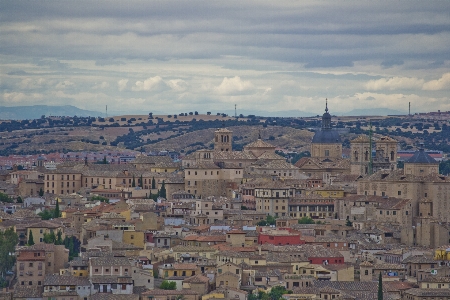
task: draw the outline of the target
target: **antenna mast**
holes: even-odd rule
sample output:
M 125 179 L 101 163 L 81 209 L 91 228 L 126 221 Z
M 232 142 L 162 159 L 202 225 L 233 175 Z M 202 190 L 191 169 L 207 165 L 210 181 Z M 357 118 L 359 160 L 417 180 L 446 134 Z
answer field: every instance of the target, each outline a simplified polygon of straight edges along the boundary
M 108 117 L 107 106 L 106 104 L 106 119 Z
M 237 106 L 235 103 L 235 118 L 237 118 Z

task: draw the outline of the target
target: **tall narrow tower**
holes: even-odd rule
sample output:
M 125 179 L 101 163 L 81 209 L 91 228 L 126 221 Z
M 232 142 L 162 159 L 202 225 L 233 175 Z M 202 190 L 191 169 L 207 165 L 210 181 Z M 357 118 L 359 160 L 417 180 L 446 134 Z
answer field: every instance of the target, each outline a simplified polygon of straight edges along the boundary
M 216 130 L 214 134 L 215 135 L 214 140 L 214 151 L 232 151 L 232 131 L 229 130 L 225 128 L 221 128 L 217 130 Z
M 351 156 L 350 160 L 351 164 L 351 174 L 360 175 L 364 175 L 369 174 L 371 149 L 370 142 L 370 137 L 366 135 L 361 135 L 351 141 Z

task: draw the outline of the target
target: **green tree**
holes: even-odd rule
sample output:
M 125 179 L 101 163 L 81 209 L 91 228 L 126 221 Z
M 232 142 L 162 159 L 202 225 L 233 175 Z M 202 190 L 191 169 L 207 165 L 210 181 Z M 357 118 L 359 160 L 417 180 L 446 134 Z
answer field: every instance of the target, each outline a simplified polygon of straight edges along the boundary
M 156 189 L 156 182 L 154 176 L 152 179 L 152 189 Z
M 19 195 L 16 200 L 17 203 L 23 203 L 23 200 Z
M 15 256 L 10 254 L 13 253 L 18 242 L 18 235 L 14 231 L 13 226 L 3 231 L 0 231 L 0 274 L 5 274 L 6 271 L 10 271 L 14 265 L 15 261 Z
M 165 182 L 163 179 L 162 183 L 161 188 L 159 192 L 159 196 L 166 199 L 166 193 Z
M 277 300 L 282 299 L 282 295 L 285 294 L 292 294 L 292 291 L 286 289 L 285 287 L 281 286 L 274 286 L 276 287 L 272 287 L 272 288 L 268 295 L 271 300 Z
M 272 216 L 268 215 L 266 218 L 266 220 L 269 226 L 270 225 L 275 225 L 276 223 L 276 218 Z
M 135 177 L 133 174 L 132 183 L 132 187 L 135 187 L 136 185 L 135 181 Z
M 248 295 L 248 300 L 258 300 L 258 296 L 255 294 L 252 293 Z
M 272 216 L 268 215 L 267 217 L 266 215 L 266 220 L 262 220 L 257 223 L 258 226 L 264 226 L 275 225 L 276 223 L 276 218 Z
M 62 237 L 62 233 L 59 229 L 57 235 L 57 237 L 55 243 L 55 245 L 62 245 L 63 243 Z
M 59 207 L 59 203 L 58 199 L 56 199 L 56 203 L 55 208 L 53 211 L 53 218 L 58 218 L 62 215 L 61 214 Z
M 348 218 L 345 225 L 351 227 L 352 225 L 352 223 Z
M 144 187 L 143 182 L 143 177 L 141 173 L 140 180 L 140 186 L 143 190 Z
M 30 246 L 34 245 L 35 244 L 32 232 L 33 231 L 29 230 L 29 235 L 27 245 Z
M 163 280 L 159 288 L 165 290 L 175 290 L 176 288 L 176 282 L 172 281 Z
M 12 198 L 5 194 L 0 192 L 0 202 L 11 203 L 13 202 Z
M 445 160 L 447 161 L 441 161 L 439 164 L 439 173 L 445 175 L 449 175 L 450 173 L 450 160 Z
M 312 218 L 308 217 L 305 216 L 298 220 L 298 224 L 315 224 L 314 220 Z
M 382 279 L 382 275 L 380 271 L 379 275 L 378 290 L 378 295 L 377 299 L 379 300 L 383 300 L 383 292 Z
M 39 191 L 39 195 L 41 198 L 44 194 L 44 192 L 42 188 L 41 187 Z
M 56 238 L 56 237 L 53 231 L 49 233 L 44 233 L 43 240 L 44 243 L 51 244 L 55 244 Z
M 37 214 L 41 217 L 42 220 L 49 220 L 53 218 L 54 216 L 54 210 L 50 209 L 51 210 L 45 210 Z
M 104 164 L 108 164 L 108 162 L 106 158 L 106 156 L 104 156 L 102 163 Z

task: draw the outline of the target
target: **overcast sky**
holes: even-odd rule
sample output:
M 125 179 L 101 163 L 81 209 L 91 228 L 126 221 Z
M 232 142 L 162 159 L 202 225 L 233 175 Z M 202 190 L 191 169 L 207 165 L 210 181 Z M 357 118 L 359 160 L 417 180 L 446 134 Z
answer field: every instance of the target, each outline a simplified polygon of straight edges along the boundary
M 0 1 L 0 105 L 11 106 L 40 104 L 55 105 L 71 104 L 84 109 L 103 111 L 120 111 L 124 113 L 146 113 L 150 111 L 176 113 L 196 110 L 200 112 L 230 110 L 237 104 L 239 109 L 255 109 L 268 111 L 299 110 L 317 113 L 323 113 L 325 98 L 329 99 L 330 112 L 345 112 L 353 109 L 381 107 L 407 111 L 409 101 L 413 112 L 424 111 L 450 110 L 450 1 L 325 1 L 321 0 L 281 1 L 229 1 L 129 1 L 6 1 Z

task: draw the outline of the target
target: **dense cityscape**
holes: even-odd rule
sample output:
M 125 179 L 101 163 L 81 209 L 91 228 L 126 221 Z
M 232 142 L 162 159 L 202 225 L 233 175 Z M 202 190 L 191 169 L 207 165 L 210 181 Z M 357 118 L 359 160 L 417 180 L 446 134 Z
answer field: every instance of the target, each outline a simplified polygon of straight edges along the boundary
M 447 163 L 447 152 L 424 149 L 424 143 L 416 142 L 413 148 L 370 126 L 361 133 L 339 128 L 339 118 L 330 114 L 327 105 L 324 114 L 315 121 L 304 119 L 305 123 L 317 122 L 306 151 L 298 152 L 270 144 L 281 138 L 263 137 L 260 133 L 274 124 L 259 129 L 257 139 L 237 148 L 232 126 L 212 129 L 213 137 L 207 147 L 192 151 L 156 150 L 71 151 L 2 157 L 1 164 L 0 256 L 2 299 L 44 299 L 67 300 L 126 299 L 250 299 L 447 299 L 450 295 L 449 282 L 450 178 L 439 173 Z M 438 126 L 446 125 L 445 117 Z
M 46 1 L 0 1 L 0 300 L 450 300 L 450 1 L 279 0 L 179 1 L 106 0 Z

